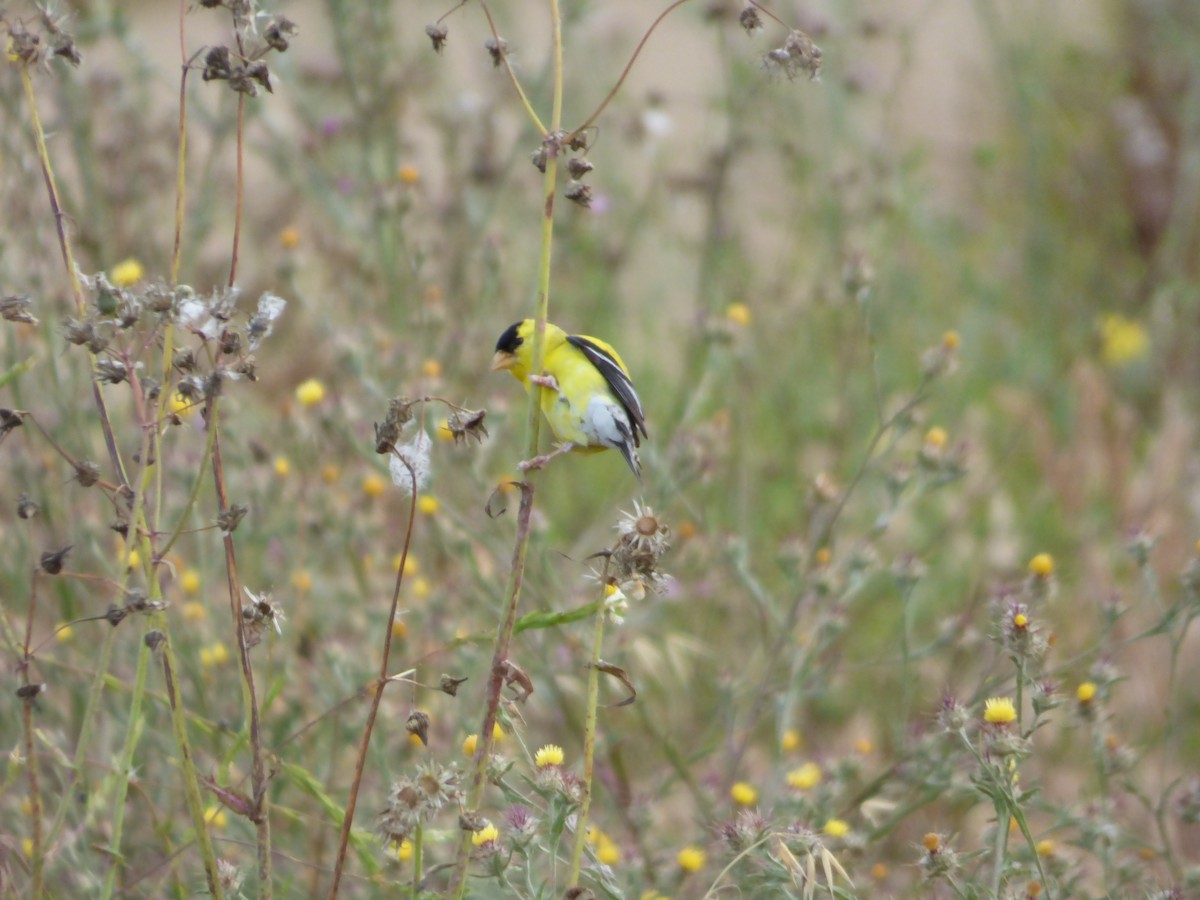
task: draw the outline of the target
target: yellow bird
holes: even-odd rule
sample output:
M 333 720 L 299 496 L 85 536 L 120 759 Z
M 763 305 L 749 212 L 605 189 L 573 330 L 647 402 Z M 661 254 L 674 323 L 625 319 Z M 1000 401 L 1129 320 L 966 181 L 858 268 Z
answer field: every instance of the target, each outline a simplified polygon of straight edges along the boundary
M 535 321 L 526 319 L 507 328 L 497 342 L 491 368 L 495 370 L 507 370 L 530 391 L 535 384 L 541 387 L 540 407 L 552 431 L 561 444 L 553 453 L 522 462 L 521 469 L 540 468 L 555 456 L 569 451 L 596 452 L 611 448 L 619 450 L 635 475 L 640 479 L 640 464 L 636 450 L 642 437 L 647 437 L 643 408 L 624 364 L 612 345 L 593 337 L 569 334 L 551 322 L 545 325 L 543 374 L 531 373 Z

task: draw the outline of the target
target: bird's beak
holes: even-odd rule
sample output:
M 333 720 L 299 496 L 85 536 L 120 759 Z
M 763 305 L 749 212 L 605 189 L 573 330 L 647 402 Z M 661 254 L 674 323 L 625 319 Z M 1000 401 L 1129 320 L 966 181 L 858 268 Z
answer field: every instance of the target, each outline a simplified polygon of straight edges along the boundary
M 496 351 L 492 359 L 490 369 L 494 371 L 509 369 L 514 365 L 516 358 L 514 354 L 503 351 Z

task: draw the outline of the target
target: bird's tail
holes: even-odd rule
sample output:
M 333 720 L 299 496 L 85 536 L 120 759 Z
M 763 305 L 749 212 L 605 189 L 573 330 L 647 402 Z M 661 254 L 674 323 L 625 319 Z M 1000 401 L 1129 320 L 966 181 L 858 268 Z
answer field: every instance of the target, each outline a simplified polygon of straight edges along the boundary
M 642 482 L 640 459 L 632 441 L 626 440 L 620 444 L 618 448 L 625 460 L 640 483 Z

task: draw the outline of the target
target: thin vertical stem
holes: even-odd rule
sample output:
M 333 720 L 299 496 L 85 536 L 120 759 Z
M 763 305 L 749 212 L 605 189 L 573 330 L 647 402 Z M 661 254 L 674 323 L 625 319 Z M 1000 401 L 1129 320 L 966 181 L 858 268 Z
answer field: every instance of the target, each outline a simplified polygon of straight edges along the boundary
M 533 483 L 527 478 L 521 485 L 521 502 L 518 517 L 516 541 L 508 583 L 506 612 L 497 632 L 487 689 L 484 714 L 474 758 L 475 769 L 467 806 L 470 811 L 478 812 L 483 800 L 488 762 L 494 742 L 494 727 L 506 670 L 510 643 L 517 616 L 530 536 L 534 493 Z M 550 132 L 543 137 L 549 145 L 544 175 L 539 280 L 532 351 L 532 372 L 541 374 L 544 361 L 544 333 L 548 316 L 553 242 L 554 207 L 563 97 L 563 57 L 560 8 L 557 0 L 549 0 L 551 18 L 553 99 Z M 459 900 L 464 896 L 471 848 L 471 834 L 465 831 L 461 836 L 452 879 L 451 896 Z M 527 417 L 528 457 L 536 456 L 540 432 L 540 404 L 543 387 L 530 390 Z
M 390 653 L 393 637 L 393 628 L 398 610 L 398 604 L 414 528 L 418 490 L 415 473 L 402 456 L 397 456 L 407 467 L 411 481 L 410 500 L 406 532 L 392 597 L 388 620 L 385 631 L 379 671 L 371 704 L 361 737 L 354 775 L 344 815 L 332 880 L 328 896 L 332 900 L 337 896 L 344 868 L 353 821 L 371 737 L 388 679 Z M 424 428 L 423 411 L 419 428 Z
M 583 779 L 585 789 L 577 818 L 568 884 L 568 888 L 575 888 L 578 884 L 588 825 L 588 820 L 593 793 L 594 773 L 594 762 L 597 728 L 599 677 L 606 612 L 602 598 L 601 608 L 596 614 L 591 661 L 589 665 L 586 699 L 586 713 L 584 741 Z M 608 585 L 606 576 L 602 581 L 602 597 Z

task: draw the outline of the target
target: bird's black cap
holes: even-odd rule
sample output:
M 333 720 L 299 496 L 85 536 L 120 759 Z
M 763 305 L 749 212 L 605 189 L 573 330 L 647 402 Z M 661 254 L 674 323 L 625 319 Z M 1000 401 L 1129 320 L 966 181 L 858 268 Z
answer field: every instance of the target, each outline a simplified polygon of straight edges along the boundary
M 499 352 L 510 353 L 514 353 L 523 340 L 517 332 L 522 322 L 516 322 L 506 329 L 502 334 L 496 343 L 495 350 Z

